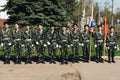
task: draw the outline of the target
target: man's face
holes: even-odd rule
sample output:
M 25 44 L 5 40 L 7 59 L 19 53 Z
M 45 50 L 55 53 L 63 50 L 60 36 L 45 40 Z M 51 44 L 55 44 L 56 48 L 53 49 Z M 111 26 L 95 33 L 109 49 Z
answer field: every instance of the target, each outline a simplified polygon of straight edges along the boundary
M 66 31 L 66 27 L 64 27 L 63 26 L 62 31 Z
M 112 29 L 111 27 L 110 32 L 113 33 L 114 31 L 113 27 Z
M 77 29 L 77 25 L 74 25 L 73 28 L 76 29 Z
M 19 29 L 19 25 L 17 24 L 15 24 L 15 29 Z
M 7 24 L 5 24 L 5 28 L 8 29 L 9 27 L 9 25 Z
M 85 31 L 88 31 L 89 30 L 88 26 L 85 26 Z
M 54 26 L 53 26 L 49 29 L 54 30 Z
M 27 31 L 30 27 L 29 25 L 26 25 L 26 26 Z
M 102 31 L 102 27 L 100 27 L 102 26 L 98 27 L 98 31 Z
M 38 29 L 41 30 L 42 30 L 42 25 L 38 25 Z

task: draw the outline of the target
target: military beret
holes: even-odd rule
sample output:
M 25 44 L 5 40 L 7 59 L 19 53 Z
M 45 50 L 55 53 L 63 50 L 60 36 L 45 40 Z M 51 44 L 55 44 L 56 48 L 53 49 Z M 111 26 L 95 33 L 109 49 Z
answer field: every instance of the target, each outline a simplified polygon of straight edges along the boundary
M 112 26 L 108 29 L 114 29 L 114 27 Z
M 97 28 L 102 27 L 102 25 L 98 25 Z
M 86 26 L 89 27 L 89 25 L 84 25 L 84 29 Z
M 78 26 L 75 22 L 73 25 L 74 27 L 75 25 Z
M 24 26 L 30 26 L 30 24 L 28 23 Z

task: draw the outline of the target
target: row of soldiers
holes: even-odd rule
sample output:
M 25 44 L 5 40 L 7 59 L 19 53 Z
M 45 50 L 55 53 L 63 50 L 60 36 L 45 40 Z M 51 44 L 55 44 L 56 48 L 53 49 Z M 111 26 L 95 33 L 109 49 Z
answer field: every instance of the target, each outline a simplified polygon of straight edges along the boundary
M 80 45 L 82 46 L 83 54 L 83 61 L 85 62 L 89 62 L 90 56 L 90 38 L 93 37 L 94 37 L 94 41 L 96 52 L 96 62 L 103 62 L 102 56 L 104 41 L 104 36 L 101 25 L 98 25 L 98 31 L 96 31 L 92 33 L 89 32 L 89 25 L 85 25 L 84 27 L 84 31 L 82 32 L 79 31 L 76 24 L 74 24 L 72 29 L 71 31 L 67 31 L 65 26 L 63 26 L 61 30 L 57 31 L 54 28 L 54 26 L 50 26 L 50 29 L 46 31 L 46 30 L 43 29 L 42 25 L 37 25 L 37 29 L 33 31 L 33 30 L 30 29 L 30 25 L 28 23 L 25 27 L 25 30 L 23 30 L 19 29 L 19 25 L 17 24 L 14 25 L 14 29 L 12 30 L 9 29 L 9 25 L 7 24 L 5 24 L 5 25 L 1 31 L 0 34 L 1 41 L 1 45 L 3 48 L 4 49 L 5 63 L 10 63 L 10 47 L 14 46 L 14 48 L 16 56 L 16 63 L 21 63 L 21 56 L 22 52 L 21 47 L 25 47 L 25 51 L 26 63 L 32 63 L 31 60 L 32 49 L 34 45 L 37 52 L 37 56 L 38 58 L 37 63 L 44 63 L 44 61 L 43 59 L 45 55 L 45 47 L 48 47 L 48 51 L 50 59 L 50 63 L 55 63 L 56 53 L 56 48 L 59 48 L 61 53 L 62 63 L 68 63 L 68 47 L 72 46 L 72 52 L 73 56 L 72 56 L 73 62 L 78 62 L 79 60 L 79 49 Z M 110 33 L 108 33 L 106 43 L 106 45 L 108 49 L 108 63 L 113 62 L 115 63 L 114 57 L 115 51 L 117 44 L 116 36 L 114 33 L 114 29 L 112 26 L 110 29 Z

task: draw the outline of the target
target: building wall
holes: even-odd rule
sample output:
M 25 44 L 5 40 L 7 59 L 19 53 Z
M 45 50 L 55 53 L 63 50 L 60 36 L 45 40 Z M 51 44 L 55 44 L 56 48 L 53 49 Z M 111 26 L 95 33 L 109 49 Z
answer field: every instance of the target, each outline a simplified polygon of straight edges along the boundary
M 5 19 L 0 19 L 0 27 L 4 25 L 4 22 L 7 20 Z

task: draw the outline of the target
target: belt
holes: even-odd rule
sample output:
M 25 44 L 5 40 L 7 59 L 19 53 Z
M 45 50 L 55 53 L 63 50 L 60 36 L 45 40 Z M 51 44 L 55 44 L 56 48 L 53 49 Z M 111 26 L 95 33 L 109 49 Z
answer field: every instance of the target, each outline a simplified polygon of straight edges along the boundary
M 85 40 L 84 42 L 89 42 L 89 40 Z
M 25 41 L 29 41 L 28 42 L 33 40 L 31 39 L 25 39 Z
M 72 40 L 75 41 L 79 41 L 79 39 L 75 39 L 77 40 Z
M 97 42 L 103 42 L 103 40 L 97 40 Z
M 115 42 L 110 42 L 110 44 L 115 44 Z
M 55 40 L 51 40 L 51 42 L 57 41 Z
M 22 39 L 15 39 L 15 41 L 20 41 Z
M 62 40 L 62 42 L 66 42 L 68 40 Z
M 5 38 L 2 40 L 10 40 L 10 38 Z

